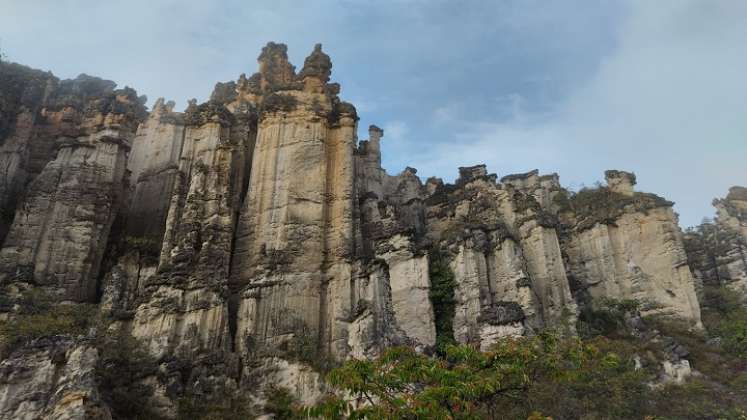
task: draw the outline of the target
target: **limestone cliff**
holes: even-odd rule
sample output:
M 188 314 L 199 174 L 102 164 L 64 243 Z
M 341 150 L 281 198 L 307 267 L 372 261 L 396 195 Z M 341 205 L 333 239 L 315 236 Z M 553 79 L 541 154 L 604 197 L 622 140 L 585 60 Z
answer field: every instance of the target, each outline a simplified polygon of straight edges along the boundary
M 433 177 L 423 183 L 413 167 L 391 176 L 380 166 L 384 130 L 371 125 L 367 140 L 358 141 L 356 108 L 340 99 L 340 85 L 331 82 L 332 61 L 317 44 L 298 73 L 289 61 L 285 44 L 267 43 L 258 58 L 259 72 L 217 85 L 207 103 L 190 102 L 185 112 L 174 111 L 174 103 L 158 99 L 148 114 L 134 91 L 87 75 L 68 81 L 14 64 L 0 63 L 0 208 L 0 285 L 5 297 L 0 303 L 0 320 L 11 322 L 20 315 L 18 301 L 39 288 L 63 301 L 96 303 L 110 330 L 136 338 L 158 365 L 157 372 L 147 372 L 135 378 L 150 391 L 149 402 L 160 414 L 173 418 L 182 397 L 249 396 L 254 403 L 262 400 L 266 386 L 280 384 L 311 403 L 327 388 L 319 372 L 344 359 L 374 357 L 392 345 L 406 345 L 429 354 L 441 343 L 454 341 L 487 349 L 505 336 L 531 335 L 549 327 L 573 335 L 580 310 L 614 300 L 637 300 L 644 314 L 682 321 L 695 330 L 702 327 L 697 292 L 704 282 L 723 283 L 740 290 L 747 288 L 747 189 L 734 186 L 725 199 L 714 202 L 719 212 L 717 221 L 683 235 L 670 202 L 656 195 L 634 191 L 635 175 L 622 171 L 606 171 L 607 185 L 572 193 L 561 186 L 558 174 L 540 175 L 537 170 L 498 178 L 482 165 L 461 168 L 453 185 Z M 10 353 L 0 369 L 0 418 L 15 418 L 25 409 L 31 418 L 74 418 L 118 416 L 99 396 L 89 365 L 96 363 L 97 351 L 81 336 L 31 343 Z M 40 399 L 29 390 L 40 387 Z
M 722 199 L 714 199 L 713 204 L 717 211 L 717 215 L 714 221 L 707 220 L 699 226 L 688 230 L 685 235 L 687 249 L 690 266 L 700 286 L 707 285 L 723 285 L 743 295 L 747 295 L 747 187 L 733 186 L 729 191 L 727 196 Z
M 12 222 L 0 252 L 0 282 L 21 281 L 56 288 L 65 298 L 80 301 L 95 301 L 100 262 L 106 247 L 109 231 L 124 197 L 128 154 L 134 132 L 144 113 L 144 109 L 134 90 L 128 88 L 116 90 L 113 82 L 82 75 L 74 80 L 59 82 L 50 76 L 44 95 L 36 98 L 40 103 L 21 104 L 8 138 L 3 140 L 2 147 L 6 152 L 1 155 L 6 169 L 3 185 L 8 194 L 3 196 L 5 212 L 13 212 Z M 24 95 L 34 89 L 33 80 L 23 89 Z

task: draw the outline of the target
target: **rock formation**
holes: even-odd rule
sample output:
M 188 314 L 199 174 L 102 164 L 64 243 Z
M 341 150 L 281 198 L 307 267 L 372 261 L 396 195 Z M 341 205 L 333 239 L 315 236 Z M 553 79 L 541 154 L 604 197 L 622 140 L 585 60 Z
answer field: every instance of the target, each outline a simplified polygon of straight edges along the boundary
M 21 281 L 57 288 L 65 298 L 78 301 L 94 301 L 97 293 L 96 281 L 111 226 L 123 200 L 127 162 L 132 136 L 145 110 L 133 89 L 114 90 L 115 83 L 82 75 L 74 80 L 57 83 L 56 79 L 50 78 L 40 104 L 21 105 L 15 126 L 1 146 L 8 151 L 2 155 L 6 169 L 4 205 L 7 212 L 15 212 L 0 253 L 0 282 Z M 24 95 L 35 88 L 31 85 L 24 88 Z
M 713 204 L 717 211 L 716 221 L 706 221 L 695 228 L 688 230 L 685 235 L 685 240 L 690 266 L 697 280 L 699 285 L 723 285 L 743 295 L 747 295 L 747 188 L 736 186 L 730 189 L 726 198 L 713 200 Z
M 356 108 L 340 99 L 340 85 L 330 82 L 332 62 L 317 44 L 297 74 L 283 44 L 268 43 L 258 58 L 260 72 L 216 85 L 209 102 L 191 101 L 185 112 L 174 112 L 174 103 L 158 99 L 148 114 L 133 89 L 115 89 L 115 83 L 85 76 L 65 81 L 18 65 L 1 63 L 0 177 L 0 240 L 0 287 L 11 300 L 39 287 L 65 301 L 96 303 L 104 314 L 116 320 L 109 328 L 133 335 L 160 364 L 159 373 L 141 379 L 153 387 L 153 405 L 172 417 L 180 395 L 220 389 L 249 394 L 260 400 L 264 385 L 282 383 L 307 403 L 319 397 L 325 386 L 318 370 L 344 359 L 373 357 L 391 345 L 409 345 L 423 352 L 433 352 L 439 340 L 450 340 L 487 349 L 502 337 L 534 334 L 549 327 L 574 335 L 579 309 L 612 300 L 636 300 L 642 304 L 642 314 L 680 320 L 695 329 L 701 328 L 698 285 L 710 281 L 747 289 L 747 189 L 734 186 L 725 199 L 714 201 L 719 213 L 717 220 L 683 236 L 670 202 L 656 195 L 634 191 L 635 175 L 622 171 L 606 171 L 607 185 L 572 193 L 562 187 L 557 174 L 541 175 L 536 171 L 499 178 L 483 165 L 461 168 L 453 185 L 433 177 L 423 183 L 413 167 L 391 176 L 380 166 L 384 130 L 371 125 L 368 140 L 358 141 Z M 26 347 L 11 354 L 0 368 L 0 418 L 15 418 L 28 411 L 28 418 L 81 418 L 94 411 L 106 419 L 109 411 L 89 377 L 97 352 L 75 337 Z M 13 319 L 17 311 L 12 304 L 0 307 L 2 319 Z M 446 306 L 432 291 L 447 290 L 453 297 Z M 38 387 L 43 399 L 30 395 Z
M 98 356 L 97 350 L 92 346 L 67 338 L 40 339 L 26 348 L 0 363 L 0 419 L 31 419 L 42 418 L 71 420 L 76 419 L 111 419 L 111 412 L 100 397 L 95 378 L 95 366 Z

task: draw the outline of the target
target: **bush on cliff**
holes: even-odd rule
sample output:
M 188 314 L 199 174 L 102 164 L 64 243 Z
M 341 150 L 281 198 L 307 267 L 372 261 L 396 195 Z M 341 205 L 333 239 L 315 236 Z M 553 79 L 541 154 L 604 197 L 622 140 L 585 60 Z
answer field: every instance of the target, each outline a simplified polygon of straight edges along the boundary
M 60 335 L 77 336 L 87 334 L 96 318 L 96 306 L 91 304 L 55 304 L 53 297 L 35 289 L 33 290 L 23 294 L 14 303 L 17 307 L 17 311 L 11 315 L 9 320 L 0 322 L 0 331 L 1 355 L 6 356 L 21 346 L 38 338 Z
M 454 296 L 454 290 L 456 286 L 455 276 L 448 264 L 447 260 L 440 249 L 434 248 L 429 253 L 429 277 L 431 281 L 431 285 L 429 297 L 433 306 L 437 339 L 437 348 L 440 349 L 450 344 L 454 344 L 453 320 L 455 312 L 455 308 L 456 302 Z
M 579 418 L 590 413 L 598 413 L 609 418 L 624 418 L 634 413 L 637 404 L 630 402 L 645 401 L 647 371 L 635 369 L 631 354 L 612 351 L 616 346 L 605 340 L 587 342 L 577 339 L 562 339 L 558 335 L 546 333 L 530 338 L 505 339 L 489 352 L 481 352 L 468 346 L 445 346 L 443 357 L 428 357 L 407 348 L 391 348 L 376 360 L 354 360 L 331 372 L 327 378 L 332 385 L 345 391 L 349 398 L 332 395 L 316 406 L 307 408 L 308 415 L 326 418 L 438 418 L 453 419 L 492 418 L 526 418 L 534 413 L 546 413 L 562 418 Z
M 619 338 L 612 339 L 597 335 L 591 338 L 563 338 L 553 333 L 543 333 L 535 337 L 505 338 L 490 351 L 482 352 L 468 346 L 446 345 L 441 354 L 433 357 L 417 353 L 407 348 L 390 348 L 375 360 L 352 360 L 327 375 L 329 383 L 343 392 L 329 395 L 317 405 L 300 410 L 296 414 L 333 419 L 400 419 L 423 418 L 459 419 L 547 419 L 631 419 L 717 418 L 747 420 L 747 374 L 744 363 L 722 365 L 733 370 L 722 379 L 696 376 L 680 385 L 657 385 L 661 371 L 660 349 L 647 347 L 635 337 L 618 334 Z M 703 354 L 695 354 L 694 360 L 697 365 Z M 700 339 L 691 335 L 690 340 Z

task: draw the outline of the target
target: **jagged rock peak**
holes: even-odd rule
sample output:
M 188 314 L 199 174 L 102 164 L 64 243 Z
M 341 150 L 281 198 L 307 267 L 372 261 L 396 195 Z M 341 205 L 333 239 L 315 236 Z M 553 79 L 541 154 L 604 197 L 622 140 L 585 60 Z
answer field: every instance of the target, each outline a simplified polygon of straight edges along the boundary
M 304 66 L 299 75 L 299 79 L 303 79 L 309 77 L 317 77 L 323 83 L 327 83 L 330 79 L 332 64 L 330 57 L 322 51 L 322 44 L 316 44 L 312 53 L 305 59 Z
M 605 179 L 611 191 L 627 195 L 632 195 L 634 191 L 633 187 L 636 185 L 636 178 L 635 173 L 618 170 L 607 170 L 605 173 Z
M 457 183 L 470 181 L 474 179 L 487 176 L 487 170 L 485 164 L 478 165 L 467 167 L 459 167 L 459 178 Z
M 295 67 L 288 61 L 287 46 L 281 43 L 268 42 L 258 57 L 259 69 L 262 78 L 261 87 L 264 89 L 271 89 L 286 88 L 292 85 L 296 78 Z
M 369 133 L 375 132 L 379 134 L 380 137 L 383 137 L 384 133 L 384 130 L 377 126 L 372 124 L 372 125 L 369 126 Z
M 217 102 L 225 104 L 234 101 L 238 95 L 237 88 L 237 83 L 233 81 L 222 83 L 224 82 L 217 82 L 210 97 L 211 101 Z M 246 78 L 245 74 L 242 74 L 239 79 L 239 83 L 246 83 Z
M 740 186 L 732 186 L 729 190 L 729 192 L 726 199 L 729 200 L 747 201 L 747 188 Z
M 724 219 L 735 218 L 734 222 L 738 220 L 744 222 L 747 218 L 747 188 L 740 186 L 732 186 L 729 191 L 726 197 L 722 199 L 715 199 L 712 203 L 717 209 L 720 217 Z
M 525 173 L 511 174 L 505 176 L 500 179 L 500 183 L 505 183 L 513 181 L 525 180 L 538 175 L 539 173 L 538 169 L 535 169 Z
M 175 105 L 175 101 L 168 101 L 167 103 L 163 97 L 159 97 L 154 104 L 151 112 L 155 114 L 164 114 L 173 112 Z
M 235 119 L 234 115 L 221 103 L 212 100 L 199 105 L 194 104 L 190 101 L 190 105 L 185 112 L 185 122 L 190 125 L 196 126 L 200 126 L 210 122 L 215 122 L 219 123 L 223 126 L 231 125 Z

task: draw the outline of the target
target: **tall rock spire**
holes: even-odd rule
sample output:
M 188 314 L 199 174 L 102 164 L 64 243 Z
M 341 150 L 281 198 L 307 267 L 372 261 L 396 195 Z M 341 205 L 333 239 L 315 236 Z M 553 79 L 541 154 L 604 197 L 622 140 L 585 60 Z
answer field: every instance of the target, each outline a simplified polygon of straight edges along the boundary
M 323 84 L 327 83 L 330 79 L 332 64 L 330 57 L 322 51 L 322 44 L 316 44 L 313 51 L 305 60 L 304 65 L 299 75 L 302 80 L 308 77 L 317 77 Z
M 291 86 L 296 79 L 295 68 L 288 60 L 287 49 L 287 45 L 280 43 L 268 42 L 258 57 L 259 71 L 262 77 L 262 86 L 263 90 L 273 90 L 287 88 Z

